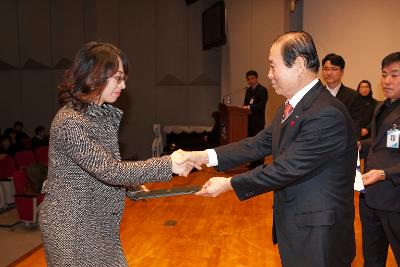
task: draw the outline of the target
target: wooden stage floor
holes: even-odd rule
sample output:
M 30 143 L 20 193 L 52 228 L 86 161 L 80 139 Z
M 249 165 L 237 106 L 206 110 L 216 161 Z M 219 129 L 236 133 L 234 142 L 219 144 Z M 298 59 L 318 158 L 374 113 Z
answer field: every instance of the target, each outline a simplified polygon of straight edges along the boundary
M 272 220 L 272 192 L 240 203 L 232 191 L 217 198 L 205 198 L 193 196 L 180 196 L 155 199 L 144 201 L 132 201 L 127 199 L 121 227 L 121 237 L 124 251 L 130 266 L 160 267 L 175 266 L 188 267 L 192 266 L 201 267 L 227 266 L 231 267 L 242 266 L 259 266 L 276 267 L 281 266 L 277 247 L 272 244 L 271 230 Z M 151 189 L 166 188 L 175 186 L 196 184 L 201 185 L 210 177 L 227 175 L 218 173 L 213 168 L 208 168 L 201 171 L 192 173 L 188 178 L 176 177 L 169 183 L 147 185 Z M 21 267 L 46 266 L 43 248 L 41 247 L 11 265 Z M 361 267 L 363 262 L 361 248 L 361 232 L 358 214 L 358 196 L 355 194 L 356 216 L 355 224 L 357 247 L 357 254 L 352 266 Z M 396 266 L 394 258 L 390 251 L 387 266 L 392 267 Z

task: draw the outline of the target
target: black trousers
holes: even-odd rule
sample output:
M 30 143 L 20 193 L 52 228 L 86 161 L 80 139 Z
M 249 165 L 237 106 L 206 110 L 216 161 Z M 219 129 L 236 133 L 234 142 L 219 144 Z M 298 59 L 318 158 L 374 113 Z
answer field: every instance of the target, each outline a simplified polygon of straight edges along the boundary
M 385 267 L 386 265 L 389 243 L 390 245 L 398 266 L 400 266 L 400 212 L 386 211 L 373 209 L 367 206 L 364 198 L 364 194 L 360 194 L 359 205 L 360 216 L 362 228 L 362 245 L 364 260 L 364 267 Z

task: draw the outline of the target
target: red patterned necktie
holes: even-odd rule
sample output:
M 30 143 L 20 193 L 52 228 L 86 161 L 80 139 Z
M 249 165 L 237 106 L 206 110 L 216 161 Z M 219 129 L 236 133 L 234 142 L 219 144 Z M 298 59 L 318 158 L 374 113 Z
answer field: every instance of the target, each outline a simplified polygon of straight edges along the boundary
M 285 103 L 283 116 L 282 121 L 282 122 L 286 120 L 286 118 L 290 115 L 293 110 L 293 106 L 288 102 L 290 101 L 286 101 Z

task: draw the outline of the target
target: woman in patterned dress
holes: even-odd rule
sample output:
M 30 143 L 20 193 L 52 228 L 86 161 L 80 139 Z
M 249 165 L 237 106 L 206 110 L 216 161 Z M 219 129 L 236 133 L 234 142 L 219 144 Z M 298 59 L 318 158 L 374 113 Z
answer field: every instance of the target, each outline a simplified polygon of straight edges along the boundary
M 190 163 L 184 163 L 184 155 L 176 152 L 170 156 L 165 156 L 144 161 L 123 161 L 120 156 L 118 142 L 118 130 L 123 111 L 112 106 L 125 88 L 129 66 L 128 60 L 123 52 L 115 46 L 105 43 L 91 42 L 83 46 L 78 52 L 72 66 L 66 73 L 63 81 L 60 86 L 59 101 L 62 106 L 53 120 L 50 131 L 48 178 L 45 183 L 42 190 L 45 196 L 39 215 L 40 227 L 48 266 L 127 266 L 127 262 L 123 253 L 119 234 L 121 217 L 124 207 L 125 187 L 151 182 L 168 181 L 174 173 L 186 176 L 191 169 Z

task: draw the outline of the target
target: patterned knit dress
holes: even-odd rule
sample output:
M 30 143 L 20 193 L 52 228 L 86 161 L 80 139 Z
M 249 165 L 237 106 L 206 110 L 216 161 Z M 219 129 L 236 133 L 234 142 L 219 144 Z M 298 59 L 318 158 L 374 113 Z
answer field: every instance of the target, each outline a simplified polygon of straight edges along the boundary
M 121 161 L 118 142 L 118 130 L 122 114 L 120 110 L 108 104 L 100 106 L 91 103 L 85 111 L 79 112 L 68 106 L 61 108 L 55 117 L 50 129 L 49 162 L 48 178 L 43 187 L 45 198 L 40 209 L 39 220 L 48 266 L 108 266 L 128 266 L 122 250 L 119 231 L 121 218 L 124 206 L 125 186 L 132 185 L 138 185 L 149 182 L 168 181 L 172 175 L 172 164 L 169 156 L 141 161 Z

